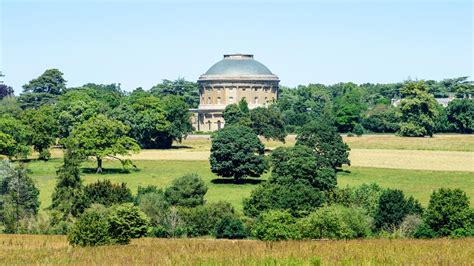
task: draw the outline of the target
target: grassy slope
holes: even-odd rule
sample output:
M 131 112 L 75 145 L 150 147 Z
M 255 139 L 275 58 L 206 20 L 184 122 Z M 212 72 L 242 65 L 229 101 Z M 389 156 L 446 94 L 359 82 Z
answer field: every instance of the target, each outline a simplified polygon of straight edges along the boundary
M 113 182 L 126 182 L 134 194 L 138 186 L 143 186 L 151 184 L 161 187 L 166 187 L 175 178 L 188 173 L 197 173 L 208 183 L 209 189 L 206 197 L 208 201 L 227 200 L 239 209 L 242 209 L 242 199 L 249 196 L 251 191 L 256 185 L 251 183 L 242 184 L 224 183 L 218 183 L 226 180 L 218 178 L 210 172 L 210 167 L 208 161 L 196 161 L 144 160 L 135 162 L 140 170 L 126 174 L 118 172 L 120 165 L 117 161 L 108 161 L 104 163 L 104 167 L 108 168 L 109 173 L 98 175 L 93 172 L 94 162 L 88 162 L 83 165 L 85 168 L 82 176 L 86 183 L 94 182 L 99 179 L 109 179 Z M 375 182 L 384 187 L 398 188 L 417 198 L 426 206 L 432 190 L 442 187 L 462 188 L 471 198 L 471 202 L 474 206 L 474 172 L 466 172 L 428 171 L 397 169 L 389 169 L 358 167 L 346 167 L 351 173 L 341 172 L 338 179 L 340 186 L 353 185 Z M 55 170 L 61 163 L 61 159 L 55 159 L 49 162 L 32 161 L 28 165 L 32 176 L 36 181 L 41 192 L 40 199 L 43 207 L 49 206 L 51 199 L 51 194 L 55 184 Z M 268 173 L 260 179 L 266 179 Z M 253 180 L 258 182 L 258 178 Z
M 145 265 L 153 264 L 162 265 L 321 265 L 337 265 L 341 264 L 348 265 L 413 265 L 417 264 L 430 265 L 470 265 L 474 256 L 474 249 L 465 248 L 474 245 L 474 238 L 463 239 L 411 240 L 383 240 L 319 241 L 285 241 L 268 243 L 263 241 L 245 240 L 180 239 L 157 239 L 147 238 L 135 240 L 128 246 L 109 246 L 93 248 L 69 247 L 65 236 L 7 235 L 0 235 L 0 264 L 83 264 L 87 265 L 96 264 L 119 264 L 130 265 L 134 264 Z

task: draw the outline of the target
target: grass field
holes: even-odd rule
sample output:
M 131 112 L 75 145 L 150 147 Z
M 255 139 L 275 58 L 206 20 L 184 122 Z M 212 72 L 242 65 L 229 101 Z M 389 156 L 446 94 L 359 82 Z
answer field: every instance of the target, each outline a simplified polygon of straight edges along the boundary
M 384 187 L 398 188 L 420 200 L 422 204 L 426 205 L 433 190 L 443 187 L 460 188 L 467 192 L 471 199 L 471 205 L 474 205 L 474 135 L 438 135 L 433 138 L 403 138 L 390 135 L 367 135 L 369 136 L 345 138 L 346 142 L 351 146 L 350 158 L 352 162 L 351 167 L 346 167 L 347 172 L 338 173 L 338 180 L 339 186 L 350 186 L 375 182 Z M 209 152 L 211 142 L 208 136 L 191 136 L 175 148 L 167 150 L 145 150 L 132 157 L 139 170 L 128 173 L 120 173 L 121 165 L 116 161 L 105 161 L 104 166 L 106 170 L 105 174 L 98 175 L 94 173 L 95 162 L 91 161 L 83 164 L 83 176 L 85 183 L 94 182 L 99 179 L 110 179 L 114 182 L 126 182 L 134 194 L 138 186 L 155 185 L 159 187 L 166 187 L 175 178 L 188 173 L 196 173 L 202 177 L 209 187 L 206 199 L 210 202 L 221 200 L 230 201 L 237 209 L 242 210 L 242 199 L 249 196 L 251 192 L 260 181 L 266 179 L 269 174 L 265 174 L 259 179 L 252 179 L 243 184 L 234 184 L 229 180 L 220 179 L 210 172 L 210 167 L 208 162 Z M 28 162 L 28 167 L 40 190 L 40 200 L 43 208 L 49 206 L 55 182 L 56 170 L 62 162 L 60 158 L 63 154 L 58 150 L 53 150 L 53 159 L 48 162 L 34 161 Z M 280 145 L 294 145 L 294 136 L 289 136 L 285 144 L 272 141 L 265 141 L 266 148 L 272 149 Z
M 126 265 L 138 264 L 171 265 L 323 265 L 341 264 L 346 265 L 458 265 L 472 265 L 472 260 L 474 256 L 474 249 L 468 247 L 474 246 L 474 238 L 458 240 L 445 239 L 429 240 L 382 240 L 320 241 L 296 241 L 266 242 L 250 240 L 176 239 L 155 239 L 147 238 L 135 240 L 128 246 L 109 246 L 93 248 L 81 248 L 68 246 L 65 236 L 9 235 L 0 235 L 0 264 L 8 265 L 17 264 L 104 264 L 113 265 L 117 264 Z
M 242 209 L 242 198 L 248 197 L 259 181 L 267 179 L 268 173 L 258 179 L 253 179 L 244 184 L 233 184 L 232 180 L 219 178 L 211 173 L 209 162 L 201 160 L 197 161 L 185 160 L 180 161 L 174 160 L 140 160 L 135 162 L 139 170 L 128 173 L 120 173 L 120 164 L 116 161 L 106 161 L 104 165 L 106 174 L 94 174 L 94 162 L 85 162 L 82 176 L 86 183 L 94 182 L 99 179 L 109 179 L 113 182 L 126 182 L 134 194 L 138 186 L 153 185 L 160 187 L 165 187 L 175 178 L 188 173 L 196 173 L 202 177 L 208 185 L 209 189 L 206 198 L 209 202 L 221 200 L 229 201 L 238 209 Z M 384 187 L 398 188 L 420 200 L 422 204 L 426 205 L 433 190 L 442 187 L 460 188 L 466 191 L 471 198 L 471 203 L 474 207 L 474 172 L 410 170 L 406 169 L 388 169 L 351 166 L 344 169 L 351 173 L 343 172 L 338 173 L 338 181 L 340 186 L 353 185 L 376 182 Z M 34 161 L 29 163 L 28 167 L 40 190 L 40 200 L 43 207 L 49 206 L 51 199 L 51 194 L 55 185 L 55 170 L 61 163 L 61 159 L 55 159 L 48 162 Z

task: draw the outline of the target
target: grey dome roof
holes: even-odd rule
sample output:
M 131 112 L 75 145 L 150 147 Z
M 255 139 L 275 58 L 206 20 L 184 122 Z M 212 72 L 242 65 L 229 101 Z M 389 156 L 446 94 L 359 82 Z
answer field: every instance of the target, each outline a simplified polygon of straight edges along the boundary
M 204 75 L 234 76 L 257 75 L 273 75 L 271 71 L 267 67 L 261 63 L 253 59 L 253 55 L 241 54 L 232 54 L 230 55 L 224 55 L 224 59 L 218 62 L 211 67 Z

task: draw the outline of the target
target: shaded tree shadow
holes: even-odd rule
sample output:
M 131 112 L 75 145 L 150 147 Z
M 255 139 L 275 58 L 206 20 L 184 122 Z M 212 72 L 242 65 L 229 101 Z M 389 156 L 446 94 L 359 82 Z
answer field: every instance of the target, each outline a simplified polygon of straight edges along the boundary
M 338 168 L 336 169 L 336 173 L 340 173 L 349 174 L 352 172 L 350 170 L 346 170 Z
M 265 180 L 257 179 L 249 179 L 245 178 L 236 180 L 231 178 L 227 179 L 220 178 L 216 178 L 211 180 L 211 183 L 216 184 L 250 184 L 254 185 L 256 184 L 260 184 L 263 182 L 265 182 Z
M 140 171 L 138 168 L 131 169 L 115 168 L 103 168 L 101 173 L 99 174 L 127 174 Z M 81 168 L 81 172 L 87 174 L 95 174 L 97 173 L 97 169 L 95 168 Z
M 191 146 L 182 145 L 178 145 L 176 146 L 172 146 L 168 148 L 161 148 L 165 150 L 168 149 L 195 149 Z

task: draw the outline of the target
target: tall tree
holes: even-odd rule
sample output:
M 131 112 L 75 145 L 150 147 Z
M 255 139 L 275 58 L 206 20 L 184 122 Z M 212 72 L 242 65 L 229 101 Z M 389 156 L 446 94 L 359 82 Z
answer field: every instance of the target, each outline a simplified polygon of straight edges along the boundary
M 80 176 L 80 165 L 82 160 L 81 156 L 78 152 L 76 147 L 73 147 L 73 143 L 65 143 L 66 148 L 64 154 L 63 164 L 57 171 L 57 181 L 52 196 L 52 200 L 51 209 L 59 211 L 62 215 L 62 220 L 69 220 L 74 217 L 78 217 L 87 207 L 87 200 L 85 196 L 83 182 Z
M 474 99 L 455 99 L 449 103 L 446 109 L 448 121 L 452 123 L 460 133 L 470 133 L 474 132 Z
M 327 159 L 333 168 L 338 168 L 345 164 L 350 164 L 350 161 L 348 157 L 350 148 L 347 144 L 343 142 L 342 137 L 338 134 L 336 129 L 334 126 L 323 120 L 315 120 L 302 128 L 296 138 L 296 145 L 304 145 L 310 147 L 317 154 Z
M 30 81 L 29 83 L 24 85 L 23 88 L 24 92 L 43 93 L 47 93 L 51 94 L 56 95 L 62 94 L 66 87 L 66 81 L 63 77 L 63 73 L 57 69 L 47 69 L 44 73 L 37 78 Z
M 5 155 L 10 158 L 26 158 L 31 152 L 30 143 L 31 145 L 32 132 L 30 127 L 26 125 L 20 120 L 14 118 L 10 116 L 4 116 L 0 118 L 0 137 L 4 142 L 0 142 L 0 154 Z
M 433 96 L 428 92 L 428 88 L 423 81 L 413 82 L 409 81 L 401 90 L 402 99 L 400 108 L 402 114 L 401 118 L 402 122 L 400 127 L 399 134 L 403 136 L 432 136 L 434 131 L 434 120 L 438 114 L 436 107 L 437 103 Z
M 210 157 L 211 171 L 216 174 L 223 177 L 233 177 L 236 181 L 244 176 L 259 177 L 266 169 L 266 164 L 264 158 L 264 146 L 258 138 L 258 137 L 250 128 L 238 125 L 230 125 L 217 132 L 212 138 L 211 154 Z
M 237 104 L 233 104 L 227 105 L 223 113 L 223 117 L 227 126 L 240 124 L 238 125 L 244 126 L 251 127 L 250 112 L 248 106 L 248 104 L 244 98 Z
M 54 143 L 58 134 L 58 124 L 56 120 L 53 115 L 53 108 L 49 106 L 43 106 L 40 108 L 35 110 L 35 109 L 26 110 L 23 114 L 22 119 L 24 123 L 30 126 L 32 130 L 32 134 L 31 143 L 36 151 L 39 152 L 39 159 L 43 160 L 47 160 L 51 157 L 49 149 Z
M 257 135 L 263 136 L 267 139 L 272 139 L 284 142 L 287 135 L 282 115 L 278 108 L 274 105 L 270 105 L 269 107 L 258 107 L 254 109 L 250 110 L 251 127 Z
M 186 81 L 186 80 L 182 78 L 177 78 L 179 79 L 173 81 L 164 79 L 161 83 L 154 86 L 150 89 L 150 93 L 155 96 L 159 98 L 170 95 L 182 96 L 186 104 L 192 108 L 197 108 L 199 104 L 199 91 L 198 84 L 195 82 Z
M 103 115 L 99 115 L 92 118 L 74 128 L 69 138 L 69 141 L 74 142 L 77 146 L 78 152 L 84 156 L 94 156 L 97 160 L 97 172 L 102 173 L 102 162 L 104 158 L 109 157 L 117 159 L 124 163 L 130 163 L 130 161 L 115 156 L 120 155 L 124 156 L 128 155 L 132 152 L 136 153 L 141 149 L 135 140 L 127 136 L 129 128 L 119 121 L 110 119 Z

